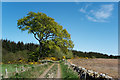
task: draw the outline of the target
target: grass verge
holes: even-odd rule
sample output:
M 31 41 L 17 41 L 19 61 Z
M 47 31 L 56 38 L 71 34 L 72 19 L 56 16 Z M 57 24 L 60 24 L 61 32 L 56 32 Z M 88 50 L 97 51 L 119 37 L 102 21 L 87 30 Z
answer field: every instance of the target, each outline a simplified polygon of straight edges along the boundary
M 61 72 L 61 76 L 63 79 L 64 80 L 79 80 L 79 78 L 77 72 L 74 72 L 72 69 L 68 68 L 68 65 L 65 65 L 64 62 L 60 62 Z

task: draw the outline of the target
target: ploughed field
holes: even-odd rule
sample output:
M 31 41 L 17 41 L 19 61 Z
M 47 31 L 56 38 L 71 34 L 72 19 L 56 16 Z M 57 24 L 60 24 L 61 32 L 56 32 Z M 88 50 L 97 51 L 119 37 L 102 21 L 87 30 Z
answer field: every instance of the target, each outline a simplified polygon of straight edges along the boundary
M 100 59 L 75 59 L 67 60 L 70 62 L 78 66 L 84 67 L 84 68 L 92 70 L 99 73 L 105 73 L 106 75 L 106 73 L 110 76 L 114 78 L 118 78 L 118 59 L 104 59 L 98 58 Z

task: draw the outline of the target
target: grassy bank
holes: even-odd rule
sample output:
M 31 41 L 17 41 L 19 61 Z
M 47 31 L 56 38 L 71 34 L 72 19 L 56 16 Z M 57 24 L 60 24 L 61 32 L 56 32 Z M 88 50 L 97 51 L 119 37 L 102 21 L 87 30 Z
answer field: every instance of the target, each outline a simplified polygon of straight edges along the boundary
M 79 78 L 77 72 L 74 72 L 72 69 L 68 68 L 68 65 L 65 65 L 64 62 L 60 62 L 61 71 L 61 75 L 63 79 L 64 80 L 79 80 Z

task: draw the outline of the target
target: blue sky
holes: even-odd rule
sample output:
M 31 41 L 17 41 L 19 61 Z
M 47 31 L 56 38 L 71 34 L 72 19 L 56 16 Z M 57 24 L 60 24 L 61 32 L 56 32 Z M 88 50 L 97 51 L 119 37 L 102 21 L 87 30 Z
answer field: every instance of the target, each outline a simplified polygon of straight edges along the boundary
M 20 31 L 17 27 L 17 20 L 21 18 L 26 15 L 29 11 L 38 12 L 42 12 L 55 19 L 56 23 L 57 22 L 65 28 L 66 28 L 69 33 L 71 34 L 71 38 L 74 43 L 75 44 L 74 49 L 80 51 L 84 51 L 88 52 L 91 51 L 96 52 L 100 52 L 105 54 L 109 54 L 117 55 L 118 53 L 118 3 L 116 3 L 110 2 L 112 3 L 106 2 L 104 3 L 102 2 L 60 2 L 36 2 L 32 3 L 26 2 L 17 3 L 9 2 L 3 2 L 2 5 L 2 38 L 17 42 L 19 41 L 23 41 L 25 43 L 31 42 L 35 43 L 39 43 L 35 39 L 32 34 L 28 34 L 27 31 L 23 32 Z

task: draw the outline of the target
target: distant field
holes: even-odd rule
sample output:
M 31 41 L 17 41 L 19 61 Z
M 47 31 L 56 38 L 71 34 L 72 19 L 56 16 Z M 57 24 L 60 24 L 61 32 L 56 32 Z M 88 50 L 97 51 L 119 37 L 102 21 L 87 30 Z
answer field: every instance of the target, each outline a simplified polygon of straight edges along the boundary
M 118 59 L 73 59 L 68 61 L 72 62 L 74 64 L 78 65 L 87 69 L 90 69 L 100 73 L 108 73 L 108 75 L 114 78 L 118 78 Z

